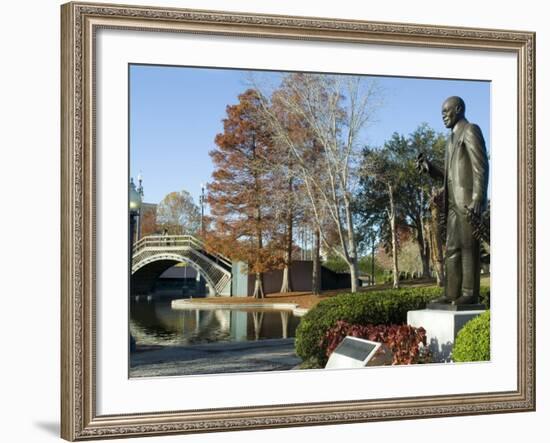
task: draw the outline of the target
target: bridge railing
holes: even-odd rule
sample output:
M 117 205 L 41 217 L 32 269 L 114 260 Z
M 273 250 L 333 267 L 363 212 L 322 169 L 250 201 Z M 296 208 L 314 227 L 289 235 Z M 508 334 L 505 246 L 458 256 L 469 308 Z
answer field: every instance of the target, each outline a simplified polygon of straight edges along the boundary
M 151 235 L 142 238 L 134 244 L 134 252 L 144 248 L 149 247 L 184 246 L 193 247 L 199 249 L 203 249 L 204 245 L 202 241 L 198 240 L 196 237 L 189 235 Z
M 183 248 L 189 248 L 201 251 L 205 250 L 204 242 L 191 235 L 149 235 L 138 240 L 133 246 L 133 255 L 135 255 L 146 248 L 174 249 Z M 226 266 L 231 267 L 231 261 L 222 255 L 217 253 L 210 253 L 215 259 L 225 264 Z

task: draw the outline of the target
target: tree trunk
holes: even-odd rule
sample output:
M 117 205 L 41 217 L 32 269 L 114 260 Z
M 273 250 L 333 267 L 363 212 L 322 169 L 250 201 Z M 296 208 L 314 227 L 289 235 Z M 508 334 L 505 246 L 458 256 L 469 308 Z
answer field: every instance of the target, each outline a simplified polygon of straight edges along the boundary
M 315 229 L 315 238 L 313 255 L 312 260 L 313 260 L 312 267 L 312 293 L 315 295 L 320 295 L 321 289 L 321 279 L 320 256 L 320 234 L 319 229 Z
M 423 278 L 430 278 L 431 276 L 430 272 L 431 250 L 432 246 L 431 245 L 430 237 L 427 226 L 423 225 L 424 239 L 424 254 L 422 258 L 423 274 Z
M 351 288 L 351 292 L 355 294 L 358 290 L 358 271 L 357 260 L 355 256 L 355 260 L 352 260 L 349 266 L 350 268 Z
M 358 279 L 359 275 L 358 268 L 357 249 L 355 236 L 353 224 L 353 219 L 351 209 L 351 203 L 349 198 L 346 193 L 344 198 L 346 217 L 347 230 L 348 250 L 348 256 L 350 272 L 351 284 L 351 292 L 353 293 L 357 292 L 358 288 Z
M 292 203 L 289 203 L 289 208 L 287 214 L 286 238 L 285 265 L 283 270 L 283 274 L 281 287 L 280 292 L 282 293 L 293 292 L 291 277 L 292 247 L 293 245 L 293 211 L 291 207 Z M 289 192 L 292 192 L 292 178 L 290 178 L 289 183 Z
M 398 266 L 397 245 L 397 238 L 395 222 L 395 216 L 392 216 L 390 221 L 391 225 L 392 248 L 393 270 L 393 288 L 395 289 L 399 288 L 399 270 Z
M 259 260 L 260 252 L 263 248 L 262 223 L 262 215 L 260 202 L 256 201 L 255 227 L 256 231 L 256 237 L 257 255 L 256 259 Z M 256 269 L 255 276 L 255 286 L 253 296 L 256 298 L 263 298 L 265 297 L 263 285 L 263 274 Z M 254 189 L 257 197 L 260 195 L 260 187 L 259 182 L 258 173 L 255 169 L 253 172 L 254 182 Z M 255 138 L 253 135 L 252 146 L 253 158 L 256 159 L 256 147 Z M 261 265 L 257 261 L 256 266 Z
M 285 264 L 284 269 L 283 267 L 282 284 L 280 289 L 280 293 L 285 293 L 292 292 L 290 277 L 290 272 L 291 272 L 289 264 Z
M 397 243 L 397 236 L 395 220 L 395 211 L 393 195 L 393 187 L 390 185 L 388 185 L 388 189 L 390 206 L 390 215 L 389 213 L 390 222 L 392 245 L 393 271 L 393 288 L 395 289 L 399 288 L 399 271 L 398 266 Z
M 438 286 L 444 286 L 444 262 L 443 245 L 440 222 L 441 209 L 437 201 L 437 194 L 433 193 L 432 197 L 430 200 L 430 210 L 431 216 L 429 224 L 431 250 L 432 263 L 433 261 Z
M 427 279 L 430 276 L 429 271 L 429 246 L 424 236 L 424 224 L 421 222 L 416 234 L 416 239 L 419 249 L 422 265 L 422 276 Z
M 430 243 L 426 237 L 425 233 L 424 216 L 424 198 L 425 194 L 423 190 L 420 190 L 420 202 L 421 209 L 418 217 L 418 221 L 417 225 L 419 226 L 418 234 L 417 238 L 419 243 L 420 252 L 422 264 L 422 275 L 425 279 L 430 277 Z
M 376 284 L 376 280 L 375 275 L 376 271 L 375 266 L 376 268 L 375 251 L 375 235 L 373 232 L 372 243 L 372 250 L 371 275 L 371 279 L 370 283 L 374 286 Z
M 255 298 L 263 298 L 265 297 L 264 293 L 263 284 L 263 278 L 262 274 L 257 272 L 256 274 L 255 272 L 255 284 L 253 296 Z

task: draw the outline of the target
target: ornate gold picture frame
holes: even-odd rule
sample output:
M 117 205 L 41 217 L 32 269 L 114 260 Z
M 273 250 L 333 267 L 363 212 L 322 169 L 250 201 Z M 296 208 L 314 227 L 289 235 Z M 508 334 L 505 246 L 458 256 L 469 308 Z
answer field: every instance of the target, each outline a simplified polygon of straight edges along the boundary
M 531 32 L 482 29 L 266 15 L 83 3 L 76 2 L 63 5 L 61 9 L 62 35 L 61 47 L 62 103 L 61 127 L 62 153 L 62 227 L 62 299 L 61 436 L 69 441 L 113 437 L 205 432 L 389 420 L 527 411 L 535 410 L 535 35 Z M 159 410 L 143 413 L 130 410 L 114 414 L 98 414 L 97 410 L 96 329 L 96 260 L 98 248 L 107 247 L 98 240 L 96 225 L 96 188 L 101 177 L 96 166 L 96 92 L 98 85 L 96 66 L 96 34 L 103 29 L 130 32 L 180 33 L 188 35 L 270 39 L 286 41 L 308 41 L 335 44 L 380 45 L 389 49 L 393 47 L 427 48 L 434 51 L 459 49 L 512 54 L 517 61 L 517 215 L 517 318 L 517 348 L 511 343 L 511 352 L 517 353 L 517 389 L 502 391 L 404 397 L 338 400 L 227 407 L 211 406 L 184 410 Z

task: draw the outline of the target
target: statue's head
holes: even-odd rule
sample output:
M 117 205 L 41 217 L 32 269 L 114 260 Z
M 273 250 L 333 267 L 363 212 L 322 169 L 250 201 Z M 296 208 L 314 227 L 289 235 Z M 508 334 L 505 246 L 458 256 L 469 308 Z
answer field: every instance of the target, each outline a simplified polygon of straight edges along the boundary
M 445 100 L 442 106 L 442 116 L 444 124 L 448 128 L 453 128 L 458 121 L 464 118 L 465 114 L 465 104 L 462 98 L 456 96 L 452 96 Z

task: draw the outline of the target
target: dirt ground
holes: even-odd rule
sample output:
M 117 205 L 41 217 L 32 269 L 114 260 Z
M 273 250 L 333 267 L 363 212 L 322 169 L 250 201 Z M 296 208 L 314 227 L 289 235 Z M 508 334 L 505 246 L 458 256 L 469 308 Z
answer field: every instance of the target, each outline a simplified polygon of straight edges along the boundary
M 203 303 L 210 303 L 215 300 L 216 303 L 224 304 L 225 303 L 233 305 L 244 304 L 253 302 L 256 303 L 294 303 L 300 308 L 310 309 L 322 300 L 344 293 L 349 292 L 343 289 L 338 290 L 324 291 L 321 295 L 317 296 L 309 292 L 273 293 L 267 294 L 265 298 L 261 299 L 255 299 L 251 297 L 229 297 L 203 298 L 194 298 L 192 302 Z M 426 280 L 417 280 L 402 282 L 402 286 L 411 287 L 422 287 L 434 285 L 435 280 L 430 279 Z M 389 289 L 391 285 L 373 285 L 375 286 L 364 287 L 360 288 L 360 292 L 365 292 L 375 290 Z

